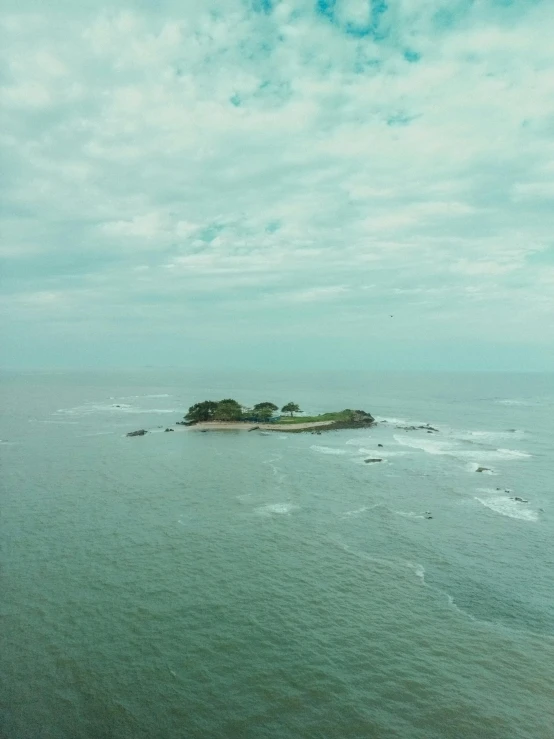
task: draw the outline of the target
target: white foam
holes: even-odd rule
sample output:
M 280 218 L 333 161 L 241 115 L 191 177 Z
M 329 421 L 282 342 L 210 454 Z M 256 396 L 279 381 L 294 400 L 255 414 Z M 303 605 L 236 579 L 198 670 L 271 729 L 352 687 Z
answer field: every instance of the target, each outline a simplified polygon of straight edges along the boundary
M 145 395 L 141 395 L 121 396 L 118 400 L 130 400 L 144 398 L 162 398 L 171 397 L 171 394 L 147 394 Z M 110 400 L 116 400 L 118 399 L 112 396 L 111 395 Z
M 425 569 L 422 564 L 406 561 L 406 566 L 412 570 L 418 579 L 425 583 Z
M 52 415 L 62 415 L 77 416 L 90 415 L 96 413 L 104 413 L 149 414 L 162 414 L 173 413 L 177 414 L 182 413 L 182 409 L 170 408 L 145 408 L 135 407 L 128 404 L 104 404 L 100 403 L 96 404 L 91 403 L 67 409 L 59 409 Z
M 394 438 L 400 445 L 422 450 L 424 452 L 434 455 L 442 455 L 451 456 L 460 459 L 480 463 L 491 461 L 506 461 L 530 458 L 532 455 L 524 451 L 504 448 L 492 449 L 466 449 L 457 447 L 450 441 L 441 441 L 434 439 L 413 437 L 400 435 L 395 435 Z
M 273 504 L 269 504 L 256 509 L 257 512 L 262 515 L 269 515 L 273 514 L 284 515 L 289 515 L 291 511 L 298 508 L 290 503 L 275 503 Z
M 378 421 L 392 424 L 396 424 L 411 425 L 406 419 L 401 418 L 376 416 L 375 419 Z
M 349 454 L 350 452 L 342 449 L 324 446 L 312 445 L 310 448 L 314 451 L 322 454 L 329 455 L 342 455 Z
M 505 461 L 529 458 L 533 455 L 523 451 L 501 448 L 494 450 L 453 450 L 446 453 L 459 458 L 480 461 Z
M 442 455 L 451 453 L 451 443 L 446 441 L 440 441 L 433 438 L 424 438 L 406 435 L 395 434 L 393 437 L 398 444 L 412 448 L 419 449 L 427 453 L 437 455 Z
M 517 399 L 501 399 L 494 402 L 502 405 L 513 406 L 526 406 L 531 405 L 529 402 Z
M 408 452 L 400 451 L 396 451 L 384 450 L 383 448 L 373 449 L 362 448 L 358 448 L 358 452 L 363 455 L 370 456 L 374 458 L 383 458 L 401 456 L 408 454 Z
M 368 435 L 366 436 L 357 438 L 353 438 L 346 441 L 344 445 L 359 446 L 361 442 L 362 443 L 372 438 Z
M 369 506 L 364 506 L 358 509 L 350 510 L 352 511 L 347 511 L 341 514 L 341 517 L 349 517 L 356 516 L 369 510 L 371 510 L 381 506 L 380 502 Z
M 538 520 L 538 513 L 526 506 L 526 504 L 512 500 L 504 495 L 492 495 L 489 497 L 481 497 L 475 496 L 475 499 L 484 506 L 498 514 L 516 519 L 534 522 Z
M 407 518 L 414 519 L 424 519 L 425 517 L 424 515 L 413 512 L 412 511 L 408 512 L 394 510 L 393 513 L 400 516 Z
M 452 435 L 459 439 L 471 442 L 482 443 L 494 442 L 500 439 L 518 439 L 522 438 L 526 435 L 525 432 L 517 429 L 501 431 L 451 431 Z

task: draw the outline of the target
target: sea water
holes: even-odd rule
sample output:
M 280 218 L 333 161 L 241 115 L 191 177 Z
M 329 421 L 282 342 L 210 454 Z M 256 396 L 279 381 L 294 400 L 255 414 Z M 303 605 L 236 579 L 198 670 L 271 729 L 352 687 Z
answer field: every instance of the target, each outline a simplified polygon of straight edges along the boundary
M 10 739 L 231 737 L 361 737 L 421 739 L 550 739 L 554 734 L 554 376 L 532 375 L 231 374 L 148 370 L 124 373 L 3 373 L 0 428 L 1 536 L 1 735 Z M 194 401 L 231 396 L 245 403 L 296 401 L 309 413 L 352 407 L 369 411 L 381 422 L 373 428 L 316 434 L 178 431 L 164 434 Z M 148 428 L 145 437 L 126 438 L 126 431 Z M 403 429 L 429 423 L 439 432 Z

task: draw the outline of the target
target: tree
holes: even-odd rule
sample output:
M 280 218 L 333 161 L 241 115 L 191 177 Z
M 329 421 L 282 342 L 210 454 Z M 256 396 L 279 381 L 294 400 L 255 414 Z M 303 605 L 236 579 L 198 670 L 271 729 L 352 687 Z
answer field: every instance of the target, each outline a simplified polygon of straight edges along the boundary
M 240 404 L 230 398 L 219 402 L 213 416 L 214 420 L 223 421 L 237 421 L 242 419 L 242 410 Z
M 215 412 L 218 406 L 217 402 L 207 400 L 199 403 L 197 403 L 190 407 L 185 417 L 185 421 L 189 423 L 198 423 L 212 420 Z
M 268 406 L 256 407 L 253 412 L 258 422 L 268 422 L 271 418 L 273 412 L 272 408 Z
M 278 406 L 270 402 L 261 402 L 263 403 L 259 403 L 254 406 L 254 410 L 257 411 L 263 409 L 268 409 L 272 412 L 273 412 L 278 410 Z
M 223 399 L 219 401 L 219 404 L 228 404 L 236 406 L 240 408 L 242 406 L 235 399 L 227 398 L 228 399 Z
M 298 405 L 292 402 L 290 402 L 281 408 L 282 412 L 286 413 L 290 413 L 291 417 L 293 417 L 293 414 L 301 412 L 301 411 Z

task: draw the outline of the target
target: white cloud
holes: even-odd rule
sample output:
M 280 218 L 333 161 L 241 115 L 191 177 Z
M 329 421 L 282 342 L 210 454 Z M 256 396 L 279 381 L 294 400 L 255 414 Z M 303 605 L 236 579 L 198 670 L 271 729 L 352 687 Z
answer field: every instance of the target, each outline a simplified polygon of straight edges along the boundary
M 545 323 L 546 264 L 533 259 L 551 244 L 554 221 L 551 176 L 554 166 L 553 22 L 548 1 L 538 2 L 525 11 L 485 1 L 472 7 L 440 0 L 392 0 L 378 18 L 362 0 L 336 0 L 333 19 L 316 13 L 312 2 L 276 3 L 272 13 L 255 13 L 243 3 L 228 0 L 224 3 L 168 3 L 166 11 L 64 12 L 12 13 L 4 19 L 3 59 L 9 72 L 1 79 L 2 152 L 5 163 L 3 255 L 10 260 L 8 291 L 14 295 L 69 295 L 76 321 L 83 320 L 88 302 L 99 300 L 94 320 L 107 322 L 121 315 L 148 316 L 161 324 L 205 297 L 202 320 L 209 321 L 220 305 L 226 308 L 220 320 L 258 333 L 258 324 L 279 322 L 269 313 L 272 300 L 297 311 L 299 330 L 316 330 L 309 305 L 321 304 L 322 317 L 349 330 L 366 311 L 396 312 L 397 300 L 416 317 L 430 306 L 492 338 L 503 330 L 504 310 L 497 296 L 509 296 L 511 308 L 528 317 L 530 328 L 520 322 L 510 338 L 551 337 L 554 323 Z M 12 316 L 24 323 L 30 313 L 15 299 Z M 479 323 L 476 304 L 490 306 L 488 321 Z M 50 301 L 48 316 L 62 310 L 63 302 Z

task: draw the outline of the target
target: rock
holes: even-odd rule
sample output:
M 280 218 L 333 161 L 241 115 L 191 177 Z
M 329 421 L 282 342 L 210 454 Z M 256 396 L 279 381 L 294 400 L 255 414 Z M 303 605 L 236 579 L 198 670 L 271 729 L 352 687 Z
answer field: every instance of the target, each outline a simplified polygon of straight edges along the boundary
M 368 458 L 363 461 L 366 463 L 373 463 L 382 462 L 382 459 L 380 458 Z
M 515 501 L 524 503 L 528 503 L 528 500 L 524 499 L 520 497 L 516 496 L 517 497 L 511 498 Z
M 258 426 L 254 426 L 256 427 L 253 427 L 249 429 L 248 428 L 248 432 L 255 431 L 255 430 L 259 430 L 260 427 Z
M 424 517 L 428 520 L 432 519 L 434 517 L 431 515 L 427 515 Z
M 170 428 L 166 428 L 165 431 L 166 432 L 174 432 L 174 429 Z
M 316 431 L 316 435 L 320 435 L 323 433 L 320 431 Z
M 480 472 L 481 473 L 486 471 L 490 471 L 490 468 L 486 468 L 486 467 L 479 466 L 476 470 L 476 472 Z
M 127 433 L 126 436 L 129 437 L 141 436 L 146 435 L 147 431 L 143 429 L 142 429 Z
M 380 448 L 384 447 L 382 446 L 384 445 L 379 443 L 377 446 Z

